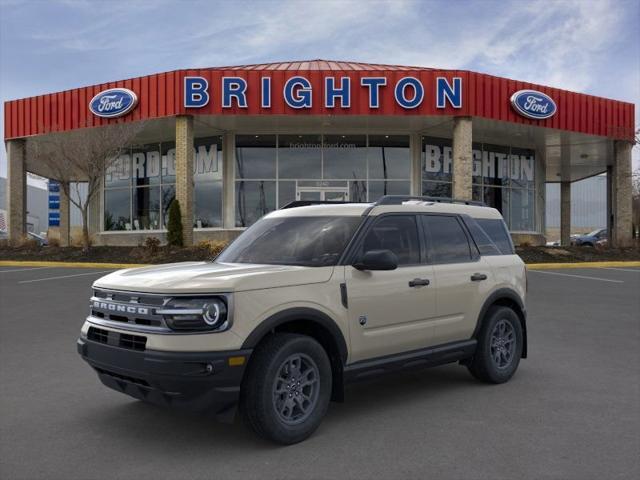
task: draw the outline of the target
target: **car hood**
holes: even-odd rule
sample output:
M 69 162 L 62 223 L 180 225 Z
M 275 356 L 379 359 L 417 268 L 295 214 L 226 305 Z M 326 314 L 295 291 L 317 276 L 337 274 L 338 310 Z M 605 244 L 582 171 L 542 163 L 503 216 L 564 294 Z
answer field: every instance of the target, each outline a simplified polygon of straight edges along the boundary
M 137 292 L 160 293 L 212 293 L 263 289 L 325 282 L 329 280 L 333 271 L 333 267 L 312 267 L 200 262 L 184 262 L 121 270 L 114 272 L 99 279 L 94 283 L 94 287 Z

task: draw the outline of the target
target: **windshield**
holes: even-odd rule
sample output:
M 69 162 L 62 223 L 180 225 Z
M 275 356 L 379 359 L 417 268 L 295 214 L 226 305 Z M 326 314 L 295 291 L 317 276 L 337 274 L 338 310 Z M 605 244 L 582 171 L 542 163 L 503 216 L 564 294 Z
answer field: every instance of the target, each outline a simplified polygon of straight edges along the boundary
M 593 237 L 598 235 L 601 231 L 601 229 L 597 229 L 587 234 L 586 236 L 591 236 Z
M 215 261 L 222 263 L 244 263 L 290 265 L 318 267 L 335 265 L 355 232 L 362 219 L 360 216 L 307 216 L 305 217 L 283 217 L 267 218 L 260 220 L 248 229 L 233 242 Z

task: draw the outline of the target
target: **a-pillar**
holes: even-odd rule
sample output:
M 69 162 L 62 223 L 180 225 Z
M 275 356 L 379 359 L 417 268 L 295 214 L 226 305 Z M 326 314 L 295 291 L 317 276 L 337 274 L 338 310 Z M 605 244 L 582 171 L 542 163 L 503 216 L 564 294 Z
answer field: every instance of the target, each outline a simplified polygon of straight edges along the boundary
M 632 143 L 624 141 L 617 141 L 615 144 L 615 156 L 613 168 L 611 170 L 612 175 L 611 184 L 612 216 L 611 234 L 612 232 L 611 245 L 617 247 L 627 247 L 631 245 L 632 241 L 632 157 L 631 153 L 632 149 Z
M 194 163 L 194 137 L 193 116 L 176 116 L 176 156 L 175 160 L 176 168 L 176 198 L 179 203 L 181 212 L 183 236 L 183 245 L 188 246 L 193 244 L 193 231 L 194 211 L 193 207 L 194 199 L 193 171 Z
M 24 239 L 26 232 L 27 199 L 25 157 L 25 141 L 21 139 L 11 140 L 6 142 L 7 154 L 7 218 L 7 222 L 9 241 L 13 244 L 19 243 Z
M 472 143 L 472 119 L 469 117 L 454 117 L 452 153 L 453 172 L 452 179 L 453 183 L 452 188 L 452 197 L 457 199 L 468 200 L 472 200 L 472 176 L 473 172 Z
M 571 181 L 563 181 L 560 185 L 560 241 L 561 245 L 566 246 L 570 245 L 571 225 Z

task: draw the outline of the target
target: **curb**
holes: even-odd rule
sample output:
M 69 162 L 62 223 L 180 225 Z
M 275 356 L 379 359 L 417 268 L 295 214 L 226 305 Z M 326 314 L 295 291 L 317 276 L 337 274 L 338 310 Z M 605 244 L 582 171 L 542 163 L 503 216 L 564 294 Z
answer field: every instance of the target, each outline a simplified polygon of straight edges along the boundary
M 0 260 L 0 267 L 51 267 L 74 268 L 104 268 L 109 269 L 111 268 L 116 269 L 133 268 L 151 266 L 148 264 L 137 264 L 115 263 L 83 262 L 44 261 L 4 261 Z
M 619 267 L 640 267 L 640 261 L 597 261 L 595 262 L 586 262 L 564 263 L 540 263 L 526 264 L 526 268 L 532 270 L 561 269 L 584 268 L 596 268 Z
M 0 267 L 50 267 L 83 268 L 110 268 L 117 269 L 134 268 L 152 266 L 152 264 L 105 263 L 93 262 L 73 262 L 51 261 L 24 261 L 0 260 Z M 527 269 L 534 270 L 557 269 L 587 268 L 620 267 L 640 267 L 640 261 L 599 261 L 597 262 L 554 263 L 541 263 L 525 264 Z

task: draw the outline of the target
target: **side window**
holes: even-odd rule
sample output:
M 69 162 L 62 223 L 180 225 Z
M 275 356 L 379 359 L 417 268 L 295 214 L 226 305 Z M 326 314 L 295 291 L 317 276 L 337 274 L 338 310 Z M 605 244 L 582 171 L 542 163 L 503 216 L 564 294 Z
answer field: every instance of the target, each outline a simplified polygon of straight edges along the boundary
M 486 219 L 478 218 L 476 221 L 498 248 L 503 255 L 509 255 L 514 253 L 514 251 L 510 236 L 503 221 L 500 219 Z
M 463 216 L 462 218 L 470 233 L 481 255 L 502 255 L 500 250 L 489 237 L 476 220 L 468 216 Z M 474 250 L 474 246 L 472 245 L 472 253 Z
M 424 222 L 425 234 L 430 240 L 430 247 L 432 256 L 431 261 L 434 263 L 458 263 L 471 261 L 472 257 L 469 243 L 466 235 L 460 223 L 457 218 L 453 216 L 425 215 L 423 218 Z
M 420 245 L 417 228 L 416 219 L 414 215 L 391 215 L 378 218 L 372 227 L 367 233 L 362 243 L 361 254 L 371 250 L 375 250 L 384 249 L 392 251 L 398 258 L 398 265 L 408 265 L 420 263 Z

